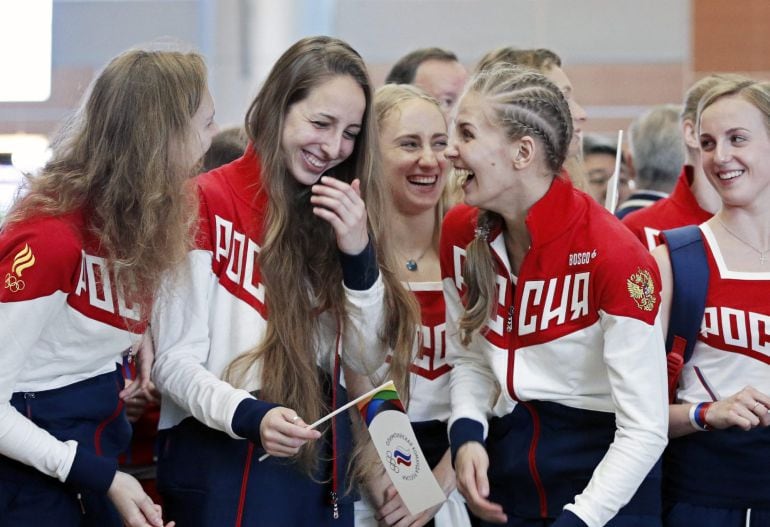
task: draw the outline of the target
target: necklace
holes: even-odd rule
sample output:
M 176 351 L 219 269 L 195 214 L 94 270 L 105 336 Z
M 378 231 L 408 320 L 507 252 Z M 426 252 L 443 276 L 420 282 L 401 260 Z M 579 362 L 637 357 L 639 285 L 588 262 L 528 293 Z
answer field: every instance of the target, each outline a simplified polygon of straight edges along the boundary
M 411 272 L 416 272 L 418 269 L 418 264 L 431 248 L 431 244 L 425 248 L 421 254 L 416 258 L 407 258 L 405 265 L 406 269 Z M 398 252 L 404 257 L 403 253 Z
M 727 233 L 729 234 L 737 240 L 753 250 L 759 254 L 760 258 L 760 262 L 763 266 L 767 261 L 767 255 L 770 251 L 769 249 L 763 250 L 758 249 L 738 235 L 726 226 L 718 216 L 715 216 L 717 220 Z

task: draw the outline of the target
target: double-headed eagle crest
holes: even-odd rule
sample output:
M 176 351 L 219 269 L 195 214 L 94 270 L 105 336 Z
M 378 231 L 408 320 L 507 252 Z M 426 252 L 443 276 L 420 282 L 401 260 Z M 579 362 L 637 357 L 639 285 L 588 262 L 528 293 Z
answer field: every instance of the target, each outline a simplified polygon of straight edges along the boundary
M 638 308 L 644 311 L 652 311 L 656 303 L 656 298 L 653 278 L 648 270 L 639 268 L 636 272 L 631 275 L 627 280 L 627 288 L 630 296 L 635 302 Z

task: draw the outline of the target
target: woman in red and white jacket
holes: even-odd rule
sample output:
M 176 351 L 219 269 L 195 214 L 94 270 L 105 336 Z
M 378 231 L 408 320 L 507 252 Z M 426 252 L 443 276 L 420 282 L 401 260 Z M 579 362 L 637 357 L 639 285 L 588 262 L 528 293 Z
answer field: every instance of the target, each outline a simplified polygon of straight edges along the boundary
M 703 319 L 688 361 L 683 365 L 670 411 L 670 443 L 665 456 L 664 502 L 666 527 L 752 527 L 770 525 L 770 476 L 765 468 L 770 460 L 770 361 L 767 336 L 770 331 L 770 310 L 767 299 L 770 292 L 770 216 L 767 205 L 770 195 L 770 83 L 744 79 L 724 79 L 705 94 L 699 103 L 697 125 L 704 173 L 722 200 L 721 210 L 699 226 L 708 270 L 708 281 L 699 286 L 706 289 Z M 668 245 L 659 246 L 652 252 L 660 267 L 663 289 L 661 314 L 668 325 L 672 303 L 684 301 L 671 293 L 675 282 L 684 278 L 673 271 Z
M 162 526 L 161 514 L 133 477 L 117 469 L 117 457 L 128 445 L 131 433 L 122 399 L 149 383 L 152 347 L 144 344 L 142 376 L 124 392 L 122 352 L 137 344 L 146 328 L 153 297 L 162 275 L 184 260 L 190 242 L 194 200 L 187 184 L 217 130 L 203 59 L 199 54 L 132 50 L 113 58 L 94 82 L 81 110 L 54 144 L 52 160 L 30 182 L 29 190 L 14 206 L 0 232 L 0 381 L 0 525 L 101 525 Z
M 464 177 L 465 202 L 448 213 L 443 226 L 440 254 L 447 312 L 447 349 L 452 367 L 450 437 L 458 484 L 472 511 L 485 522 L 521 526 L 654 526 L 660 523 L 660 477 L 657 462 L 666 443 L 667 406 L 664 344 L 657 317 L 659 280 L 654 262 L 629 232 L 586 194 L 574 189 L 561 169 L 573 133 L 568 105 L 558 88 L 541 75 L 500 64 L 475 75 L 461 101 L 447 155 Z
M 334 418 L 319 431 L 306 426 L 345 402 L 346 394 L 340 382 L 341 361 L 360 373 L 371 373 L 384 363 L 387 348 L 412 347 L 414 325 L 401 322 L 409 294 L 386 267 L 379 269 L 379 256 L 387 253 L 382 236 L 387 219 L 382 206 L 384 188 L 376 172 L 376 130 L 372 115 L 372 87 L 362 59 L 347 43 L 331 37 L 308 37 L 292 45 L 276 62 L 247 113 L 246 126 L 251 142 L 241 158 L 196 178 L 200 204 L 196 247 L 189 252 L 187 274 L 169 285 L 168 296 L 159 304 L 153 328 L 158 351 L 153 376 L 162 394 L 158 486 L 166 507 L 182 525 L 308 526 L 353 525 L 352 500 L 345 482 L 351 430 L 347 413 Z

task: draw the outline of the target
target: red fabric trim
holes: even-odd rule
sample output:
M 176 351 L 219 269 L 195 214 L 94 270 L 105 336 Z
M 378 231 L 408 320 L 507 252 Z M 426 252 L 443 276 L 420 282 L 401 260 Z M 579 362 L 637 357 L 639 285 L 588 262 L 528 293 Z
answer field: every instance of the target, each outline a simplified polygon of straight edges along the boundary
M 249 442 L 245 463 L 239 497 L 235 527 L 241 527 L 246 497 L 246 493 L 249 476 L 253 454 L 254 446 L 253 442 Z
M 525 403 L 519 403 L 524 405 L 532 417 L 533 427 L 533 433 L 528 455 L 530 472 L 534 483 L 539 496 L 540 514 L 542 518 L 548 517 L 547 498 L 546 493 L 537 468 L 536 453 L 540 432 L 540 425 L 539 416 L 529 404 Z
M 684 365 L 684 354 L 687 343 L 686 339 L 679 336 L 674 336 L 671 350 L 667 355 L 668 390 L 669 392 L 669 401 L 673 403 L 675 399 L 678 382 L 680 376 Z
M 94 443 L 96 456 L 102 456 L 101 438 L 103 431 L 106 427 L 109 424 L 117 418 L 121 413 L 124 407 L 124 402 L 120 398 L 116 407 L 112 414 L 98 425 L 94 433 Z M 119 391 L 122 387 L 118 385 L 117 387 Z

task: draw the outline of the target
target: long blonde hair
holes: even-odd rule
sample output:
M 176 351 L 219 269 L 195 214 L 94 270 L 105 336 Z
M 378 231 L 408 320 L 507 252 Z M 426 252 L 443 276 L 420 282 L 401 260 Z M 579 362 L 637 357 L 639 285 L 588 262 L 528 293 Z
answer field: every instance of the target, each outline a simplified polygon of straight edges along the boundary
M 385 323 L 381 336 L 384 345 L 394 349 L 411 348 L 415 330 L 407 317 L 409 302 L 408 292 L 402 287 L 385 258 L 389 251 L 384 233 L 388 217 L 384 192 L 388 192 L 378 173 L 376 128 L 372 115 L 372 88 L 363 60 L 347 43 L 335 38 L 320 36 L 302 39 L 289 48 L 276 62 L 246 115 L 246 129 L 260 158 L 262 185 L 268 198 L 265 238 L 257 261 L 266 286 L 266 302 L 269 312 L 265 337 L 255 348 L 235 359 L 226 370 L 225 379 L 242 386 L 255 363 L 262 361 L 260 397 L 294 409 L 308 422 L 314 421 L 327 411 L 315 354 L 319 311 L 327 311 L 340 322 L 346 319 L 345 296 L 337 246 L 332 227 L 313 215 L 309 200 L 310 189 L 298 183 L 286 166 L 281 143 L 285 118 L 291 106 L 307 97 L 314 88 L 336 76 L 350 76 L 364 91 L 366 106 L 361 129 L 350 157 L 327 174 L 349 183 L 359 178 L 367 210 L 371 241 L 377 249 L 378 261 L 385 288 Z M 311 473 L 316 462 L 315 446 L 309 445 L 300 453 L 300 461 L 306 471 Z
M 505 134 L 510 142 L 530 135 L 542 148 L 543 158 L 553 177 L 557 177 L 568 151 L 572 133 L 572 123 L 568 104 L 558 87 L 541 74 L 505 64 L 496 64 L 476 74 L 470 82 L 468 91 L 478 94 L 486 100 L 492 110 L 492 120 Z M 481 233 L 466 247 L 466 258 L 463 270 L 463 279 L 468 288 L 465 300 L 465 310 L 458 323 L 463 344 L 468 346 L 474 332 L 478 332 L 492 313 L 495 305 L 496 268 L 487 237 L 482 233 L 493 233 L 503 226 L 502 218 L 495 212 L 480 209 L 477 221 L 477 232 Z
M 191 119 L 201 104 L 207 85 L 206 67 L 201 56 L 195 53 L 131 50 L 112 59 L 94 81 L 80 109 L 64 127 L 53 144 L 53 156 L 38 175 L 28 178 L 28 191 L 14 206 L 6 219 L 6 225 L 32 217 L 61 215 L 82 208 L 85 212 L 87 228 L 97 237 L 109 265 L 128 297 L 142 304 L 145 318 L 162 274 L 183 261 L 192 242 L 191 230 L 196 210 L 194 194 L 185 183 L 195 172 L 194 163 L 178 155 L 193 137 Z
M 440 103 L 433 97 L 418 87 L 406 84 L 386 84 L 378 89 L 374 95 L 374 109 L 378 129 L 381 134 L 386 120 L 395 112 L 398 112 L 405 103 L 415 100 L 422 100 L 434 106 L 438 113 L 442 115 Z M 404 402 L 408 401 L 409 395 L 409 369 L 415 357 L 410 350 L 401 349 L 394 353 L 391 361 L 389 375 L 394 381 Z M 448 199 L 447 188 L 445 187 L 441 197 L 435 208 L 435 219 L 433 235 L 433 246 L 438 248 L 442 220 L 447 208 Z M 410 312 L 406 315 L 413 321 L 419 345 L 420 334 L 417 330 L 420 324 L 420 309 L 415 298 L 410 294 Z M 388 256 L 390 265 L 395 265 L 398 256 L 393 250 Z

